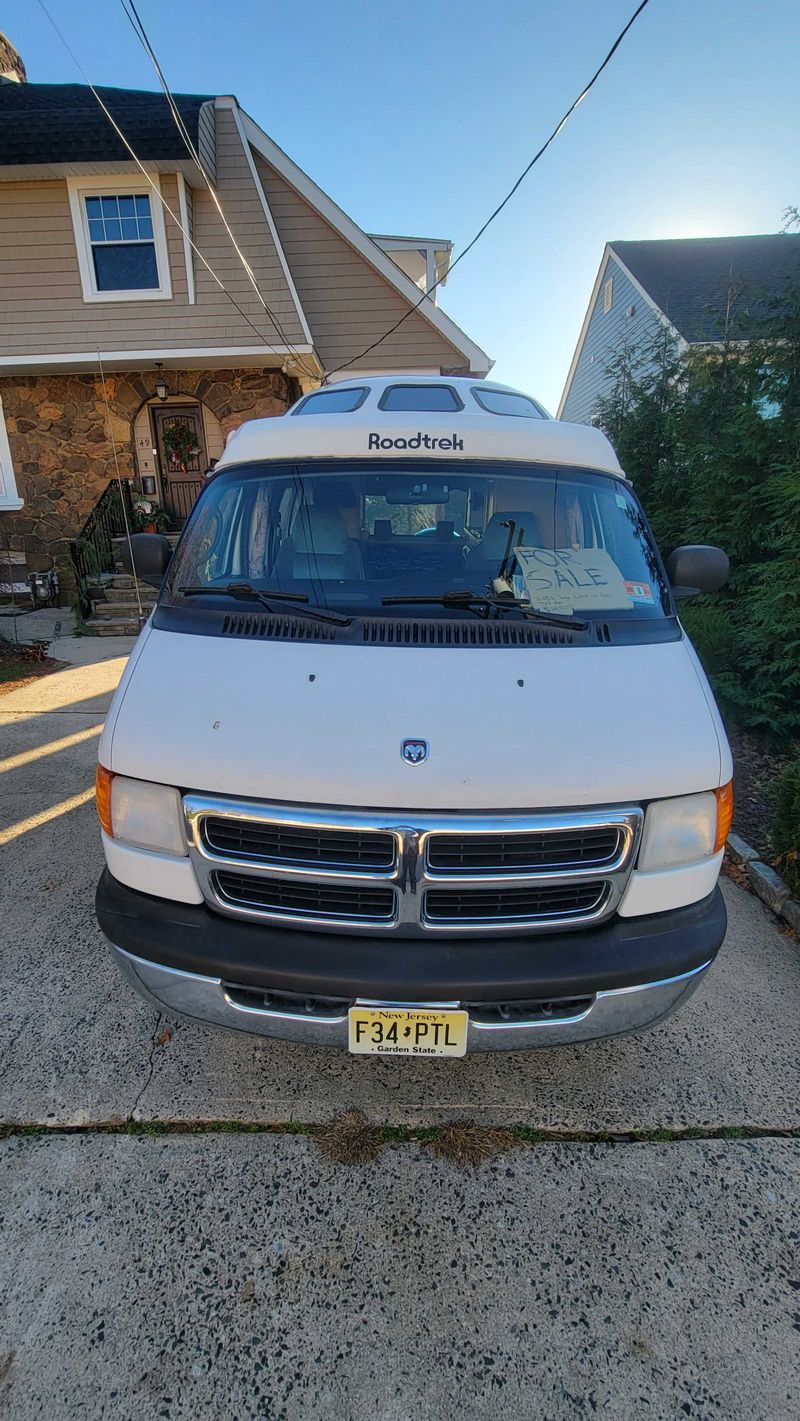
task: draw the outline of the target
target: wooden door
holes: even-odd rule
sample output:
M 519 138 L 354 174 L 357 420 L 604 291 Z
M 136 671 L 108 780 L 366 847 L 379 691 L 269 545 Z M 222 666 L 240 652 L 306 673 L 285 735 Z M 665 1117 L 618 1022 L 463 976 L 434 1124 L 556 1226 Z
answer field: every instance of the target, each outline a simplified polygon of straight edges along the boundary
M 202 488 L 208 464 L 201 406 L 195 403 L 183 405 L 171 404 L 160 407 L 151 407 L 161 480 L 163 502 L 174 523 L 179 526 L 185 522 Z

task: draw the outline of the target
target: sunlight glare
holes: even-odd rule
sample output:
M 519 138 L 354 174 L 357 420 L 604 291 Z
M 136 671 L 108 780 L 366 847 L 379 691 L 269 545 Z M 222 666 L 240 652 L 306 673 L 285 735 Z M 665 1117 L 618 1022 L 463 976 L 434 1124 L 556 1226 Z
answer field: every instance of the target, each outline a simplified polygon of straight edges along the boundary
M 80 793 L 9 827 L 0 831 L 0 847 L 32 830 L 38 828 L 94 799 L 94 785 Z
M 44 744 L 40 746 L 0 760 L 0 774 L 17 769 L 41 758 L 50 755 L 99 735 L 104 727 L 101 723 L 96 725 Z

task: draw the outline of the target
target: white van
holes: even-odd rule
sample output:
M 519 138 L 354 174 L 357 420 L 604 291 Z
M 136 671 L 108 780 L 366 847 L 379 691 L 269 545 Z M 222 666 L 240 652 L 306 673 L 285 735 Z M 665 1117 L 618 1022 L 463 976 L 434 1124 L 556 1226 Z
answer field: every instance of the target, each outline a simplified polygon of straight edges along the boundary
M 363 1053 L 427 1056 L 578 1042 L 633 1031 L 660 1021 L 694 991 L 722 944 L 727 920 L 717 881 L 731 815 L 731 755 L 709 685 L 676 613 L 675 598 L 722 586 L 729 564 L 719 548 L 681 547 L 663 565 L 641 505 L 602 432 L 553 421 L 524 393 L 464 378 L 380 376 L 348 381 L 309 394 L 284 416 L 248 422 L 232 436 L 174 551 L 158 534 L 131 540 L 136 571 L 162 588 L 114 698 L 99 747 L 98 801 L 107 866 L 97 892 L 97 917 L 122 972 L 139 992 L 165 1011 L 269 1036 Z

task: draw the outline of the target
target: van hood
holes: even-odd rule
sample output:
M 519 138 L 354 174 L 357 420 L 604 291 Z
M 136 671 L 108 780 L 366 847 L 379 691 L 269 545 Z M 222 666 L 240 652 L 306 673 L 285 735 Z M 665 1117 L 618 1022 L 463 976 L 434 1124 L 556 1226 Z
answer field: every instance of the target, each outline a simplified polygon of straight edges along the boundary
M 708 685 L 688 640 L 651 645 L 520 649 L 418 649 L 270 643 L 178 633 L 145 628 L 115 697 L 100 744 L 100 761 L 116 773 L 175 785 L 184 790 L 303 804 L 443 810 L 532 809 L 631 802 L 713 788 L 730 777 L 730 753 Z M 400 755 L 403 740 L 426 739 L 430 751 L 426 762 L 410 766 Z

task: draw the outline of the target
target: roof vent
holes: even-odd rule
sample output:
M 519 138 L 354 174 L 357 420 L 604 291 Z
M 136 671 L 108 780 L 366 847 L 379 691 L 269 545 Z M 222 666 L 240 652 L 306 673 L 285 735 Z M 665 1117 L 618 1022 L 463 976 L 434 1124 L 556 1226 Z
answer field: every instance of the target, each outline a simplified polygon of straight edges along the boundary
M 265 616 L 242 614 L 237 615 L 227 614 L 224 619 L 222 627 L 222 635 L 238 637 L 275 640 L 332 641 L 335 636 L 335 628 L 331 625 L 316 622 L 299 617 Z

